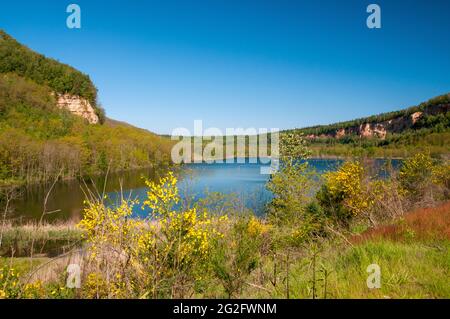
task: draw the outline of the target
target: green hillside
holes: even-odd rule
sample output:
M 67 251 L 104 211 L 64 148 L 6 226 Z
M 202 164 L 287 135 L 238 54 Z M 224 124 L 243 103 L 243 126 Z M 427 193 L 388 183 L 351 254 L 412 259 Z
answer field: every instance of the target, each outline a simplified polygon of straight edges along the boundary
M 87 76 L 70 67 L 36 53 L 21 45 L 2 31 L 0 31 L 0 183 L 16 182 L 23 183 L 32 183 L 49 180 L 60 174 L 62 178 L 72 178 L 105 172 L 109 166 L 110 172 L 158 165 L 169 162 L 171 142 L 150 132 L 122 123 L 106 119 L 101 108 L 96 105 L 97 89 Z M 90 101 L 103 124 L 90 125 L 84 118 L 73 115 L 68 111 L 57 107 L 55 93 L 67 93 L 80 96 Z
M 396 157 L 406 157 L 419 152 L 429 152 L 435 156 L 448 156 L 450 152 L 450 94 L 444 94 L 412 107 L 393 112 L 386 113 L 328 125 L 322 125 L 292 130 L 289 131 L 303 134 L 308 138 L 309 144 L 314 156 L 355 156 Z M 385 135 L 382 139 L 378 136 L 365 137 L 361 135 L 361 126 L 367 126 L 373 128 L 381 128 L 385 130 Z M 416 113 L 421 113 L 415 122 L 411 117 Z M 345 132 L 344 136 L 338 136 L 339 131 Z
M 450 93 L 448 93 L 431 99 L 418 105 L 396 111 L 361 118 L 327 125 L 320 125 L 298 129 L 305 134 L 314 134 L 318 135 L 323 134 L 332 134 L 337 130 L 350 128 L 367 123 L 380 123 L 401 118 L 405 118 L 417 112 L 424 112 L 424 116 L 412 127 L 415 131 L 422 128 L 432 128 L 438 126 L 442 128 L 449 127 L 450 125 L 450 114 L 448 114 L 450 107 Z
M 66 65 L 37 53 L 22 45 L 0 29 L 0 73 L 13 73 L 31 80 L 38 84 L 47 86 L 55 92 L 62 94 L 67 93 L 85 98 L 91 103 L 100 119 L 100 123 L 104 121 L 104 112 L 102 108 L 97 105 L 97 89 L 91 81 L 88 75 L 84 74 L 70 66 Z

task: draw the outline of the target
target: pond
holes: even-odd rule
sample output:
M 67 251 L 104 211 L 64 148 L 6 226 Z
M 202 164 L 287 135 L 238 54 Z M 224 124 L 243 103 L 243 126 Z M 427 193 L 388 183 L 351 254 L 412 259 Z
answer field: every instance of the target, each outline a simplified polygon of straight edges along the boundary
M 188 196 L 195 201 L 203 197 L 210 192 L 219 192 L 227 194 L 235 194 L 244 205 L 259 214 L 263 213 L 263 207 L 271 199 L 271 194 L 265 187 L 270 175 L 260 174 L 261 163 L 238 163 L 190 164 L 183 166 L 179 187 L 182 197 Z M 93 193 L 103 194 L 104 177 L 98 177 L 86 184 L 78 180 L 57 182 L 47 200 L 46 211 L 52 213 L 45 216 L 46 221 L 69 220 L 79 221 L 83 210 L 85 197 L 86 185 Z M 114 202 L 121 190 L 125 196 L 129 195 L 142 201 L 146 195 L 144 178 L 154 180 L 158 178 L 158 174 L 153 170 L 145 169 L 125 172 L 114 174 L 110 174 L 107 179 L 105 191 L 110 199 Z M 41 216 L 44 209 L 44 200 L 51 185 L 37 185 L 29 188 L 22 193 L 21 198 L 14 203 L 14 218 L 24 221 L 31 220 L 38 220 Z M 338 159 L 309 159 L 309 164 L 319 173 L 334 170 L 343 162 Z M 377 159 L 371 161 L 371 167 L 383 176 L 387 174 L 382 170 L 387 160 Z M 148 214 L 139 205 L 134 208 L 134 214 L 140 216 Z M 392 160 L 393 168 L 400 166 L 400 160 Z

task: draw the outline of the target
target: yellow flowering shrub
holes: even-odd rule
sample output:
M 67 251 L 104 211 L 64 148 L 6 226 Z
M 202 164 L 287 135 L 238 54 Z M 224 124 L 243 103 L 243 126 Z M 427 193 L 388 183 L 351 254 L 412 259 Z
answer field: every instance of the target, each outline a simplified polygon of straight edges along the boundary
M 271 228 L 271 225 L 263 223 L 263 222 L 254 216 L 251 216 L 248 223 L 247 228 L 247 230 L 250 236 L 255 237 L 262 235 L 263 235 L 269 232 Z
M 19 273 L 16 272 L 14 268 L 4 267 L 0 269 L 0 299 L 10 299 L 17 298 L 20 294 Z
M 357 162 L 345 162 L 336 172 L 330 172 L 325 174 L 325 183 L 331 196 L 334 198 L 342 199 L 343 204 L 347 207 L 352 214 L 356 215 L 363 211 L 367 210 L 372 205 L 363 182 L 364 174 L 364 170 L 361 164 Z
M 429 153 L 419 153 L 414 156 L 404 161 L 400 170 L 399 175 L 400 192 L 407 197 L 416 201 L 418 201 L 426 195 L 438 199 L 443 195 L 444 199 L 448 198 L 450 186 L 450 165 L 447 163 L 439 164 L 436 160 L 432 159 Z
M 147 198 L 144 202 L 144 207 L 148 207 L 152 210 L 150 225 L 141 235 L 139 242 L 139 253 L 140 259 L 146 261 L 146 268 L 151 270 L 152 294 L 155 289 L 155 282 L 169 281 L 177 276 L 188 278 L 195 278 L 202 267 L 206 265 L 206 261 L 209 257 L 213 240 L 221 235 L 215 226 L 224 219 L 219 218 L 215 223 L 206 209 L 200 213 L 196 208 L 183 209 L 178 206 L 180 199 L 176 177 L 171 173 L 161 179 L 158 183 L 146 181 L 148 187 Z
M 89 274 L 86 278 L 82 288 L 82 292 L 83 298 L 92 299 L 109 299 L 114 298 L 119 299 L 123 299 L 131 297 L 128 293 L 127 283 L 123 279 L 121 274 L 117 273 L 108 280 L 106 279 L 104 274 L 95 272 Z
M 89 260 L 90 270 L 94 275 L 90 274 L 83 285 L 87 287 L 83 293 L 90 297 L 103 298 L 100 282 L 102 278 L 94 276 L 107 272 L 109 276 L 103 278 L 108 289 L 108 298 L 117 298 L 132 297 L 134 292 L 137 270 L 139 267 L 139 261 L 137 257 L 137 248 L 140 235 L 144 226 L 142 221 L 134 218 L 132 218 L 133 208 L 137 202 L 133 200 L 126 200 L 122 199 L 120 203 L 114 207 L 107 206 L 101 201 L 87 203 L 87 207 L 84 212 L 83 218 L 78 225 L 81 229 L 85 230 L 86 241 L 89 252 Z M 96 287 L 94 295 L 93 287 Z
M 132 218 L 133 208 L 137 201 L 122 201 L 117 207 L 107 207 L 102 202 L 88 203 L 83 219 L 78 225 L 85 230 L 91 259 L 98 269 L 86 278 L 84 295 L 101 299 L 103 291 L 101 287 L 106 286 L 109 293 L 108 297 L 120 298 L 133 296 L 142 297 L 142 291 L 146 292 L 143 296 L 167 296 L 167 291 L 175 291 L 166 286 L 174 285 L 178 278 L 183 278 L 183 282 L 194 278 L 206 264 L 211 248 L 211 241 L 220 235 L 215 226 L 223 220 L 219 218 L 213 224 L 213 219 L 205 209 L 200 214 L 196 208 L 182 209 L 179 204 L 180 197 L 177 185 L 177 179 L 172 172 L 157 182 L 145 181 L 148 188 L 147 197 L 141 206 L 151 209 L 147 219 L 138 219 Z M 110 276 L 106 277 L 100 276 L 105 272 L 107 267 Z
M 108 284 L 102 275 L 98 273 L 90 273 L 87 277 L 83 285 L 82 292 L 84 298 L 91 299 L 100 299 L 107 298 L 109 294 Z
M 414 156 L 405 160 L 402 164 L 399 174 L 399 180 L 402 193 L 406 195 L 412 196 L 416 196 L 421 194 L 428 187 L 431 180 L 434 164 L 432 159 L 429 154 L 419 153 Z
M 91 253 L 94 258 L 98 251 L 98 250 L 103 244 L 111 246 L 122 245 L 125 249 L 131 241 L 134 234 L 133 230 L 139 222 L 139 221 L 130 218 L 136 201 L 130 201 L 122 200 L 119 206 L 115 207 L 107 207 L 101 202 L 89 202 L 87 207 L 84 211 L 83 218 L 78 225 L 82 229 L 86 231 L 85 237 L 90 246 Z
M 39 280 L 32 283 L 26 284 L 23 288 L 23 293 L 22 297 L 26 299 L 39 299 L 46 298 L 47 294 L 47 292 L 44 286 L 43 285 L 42 281 Z
M 145 182 L 148 188 L 147 195 L 147 199 L 143 202 L 144 206 L 148 206 L 152 210 L 152 214 L 155 216 L 159 215 L 163 217 L 172 210 L 174 205 L 178 203 L 180 199 L 177 184 L 177 179 L 172 172 L 169 172 L 167 176 L 161 178 L 158 183 L 148 180 Z
M 437 185 L 439 185 L 446 188 L 447 190 L 450 189 L 450 165 L 448 164 L 444 164 L 440 165 L 437 165 L 433 167 L 432 172 L 432 182 Z
M 344 163 L 337 171 L 331 172 L 324 174 L 324 183 L 321 188 L 316 197 L 326 217 L 330 217 L 343 226 L 348 227 L 351 219 L 364 213 L 370 210 L 374 203 L 373 198 L 368 190 L 369 182 L 364 180 L 364 167 L 358 162 L 349 161 Z

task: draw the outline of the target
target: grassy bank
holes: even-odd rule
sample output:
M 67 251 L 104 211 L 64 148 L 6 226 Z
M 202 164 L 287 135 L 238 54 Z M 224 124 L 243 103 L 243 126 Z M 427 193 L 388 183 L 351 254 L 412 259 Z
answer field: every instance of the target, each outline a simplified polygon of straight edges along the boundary
M 65 223 L 63 224 L 48 224 L 40 225 L 34 224 L 18 225 L 6 224 L 2 229 L 2 241 L 0 247 L 0 256 L 5 256 L 25 257 L 33 255 L 38 256 L 48 256 L 53 257 L 64 253 L 74 248 L 81 246 L 83 232 L 72 223 Z
M 257 266 L 249 275 L 242 278 L 242 285 L 233 294 L 233 298 L 406 298 L 450 298 L 450 285 L 448 281 L 450 273 L 450 201 L 434 208 L 421 209 L 411 213 L 406 217 L 353 236 L 349 239 L 351 244 L 337 239 L 312 245 L 295 248 L 289 247 L 278 249 L 275 255 L 267 254 L 260 259 Z M 51 258 L 46 257 L 28 258 L 0 258 L 0 268 L 11 267 L 25 278 L 30 273 L 46 265 L 51 268 L 53 264 Z M 197 293 L 191 296 L 201 298 L 226 298 L 230 296 L 216 276 L 206 273 L 196 280 Z M 36 239 L 51 238 L 64 238 L 69 241 L 80 236 L 80 231 L 73 228 L 45 226 L 45 230 L 36 230 Z M 369 289 L 366 283 L 368 276 L 367 267 L 372 264 L 379 264 L 381 272 L 381 287 L 377 289 Z M 17 233 L 28 234 L 34 227 L 28 226 L 18 230 Z M 9 238 L 13 234 L 12 230 L 8 230 Z M 40 297 L 53 298 L 49 295 Z
M 312 298 L 322 299 L 343 298 L 450 298 L 450 287 L 448 280 L 450 273 L 450 241 L 441 241 L 430 244 L 415 242 L 405 243 L 381 240 L 382 241 L 371 241 L 345 248 L 329 247 L 320 252 L 316 258 L 315 275 L 311 256 L 297 259 L 290 265 L 289 276 L 289 296 L 286 289 L 286 271 L 282 272 L 278 279 L 280 283 L 275 286 L 270 283 L 259 289 L 248 285 L 242 293 L 240 297 L 261 298 Z M 377 289 L 369 289 L 366 282 L 369 275 L 366 268 L 372 264 L 380 265 L 381 275 L 381 287 Z M 275 268 L 272 260 L 266 260 L 263 265 L 267 274 Z M 279 263 L 278 267 L 282 269 L 286 267 L 286 263 Z M 252 280 L 257 282 L 258 278 L 256 277 Z

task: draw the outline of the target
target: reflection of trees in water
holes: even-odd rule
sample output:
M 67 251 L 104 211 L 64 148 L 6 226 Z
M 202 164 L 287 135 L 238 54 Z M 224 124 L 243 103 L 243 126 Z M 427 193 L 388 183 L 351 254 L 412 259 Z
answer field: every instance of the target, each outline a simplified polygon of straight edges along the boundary
M 254 164 L 198 164 L 184 165 L 179 168 L 180 178 L 180 193 L 186 206 L 192 206 L 197 201 L 213 191 L 218 191 L 228 194 L 234 193 L 234 200 L 237 206 L 254 210 L 257 215 L 263 214 L 266 203 L 271 199 L 271 194 L 265 187 L 266 176 L 262 177 L 259 173 L 259 166 Z M 80 180 L 62 181 L 56 184 L 48 200 L 48 210 L 61 210 L 58 214 L 46 216 L 47 221 L 78 219 L 82 213 L 85 196 L 80 187 L 85 184 L 93 191 L 95 186 L 102 189 L 105 182 L 105 176 L 96 176 L 92 178 L 85 178 L 84 182 Z M 144 178 L 155 180 L 164 172 L 153 169 L 143 169 L 119 173 L 109 174 L 106 185 L 106 191 L 111 197 L 112 202 L 116 199 L 122 182 L 124 193 L 141 198 L 145 195 L 145 188 Z M 50 185 L 46 184 L 42 184 L 29 187 L 23 190 L 19 199 L 15 199 L 11 205 L 11 217 L 26 220 L 38 220 L 42 213 L 44 199 Z M 320 174 L 326 171 L 334 170 L 342 164 L 343 160 L 329 159 L 310 159 L 309 163 Z M 385 176 L 386 167 L 392 167 L 397 170 L 402 160 L 393 160 L 390 166 L 386 165 L 387 160 L 375 159 L 370 162 L 374 171 L 378 171 L 381 177 Z M 136 212 L 140 211 L 140 207 L 136 207 Z
M 83 210 L 84 206 L 85 195 L 82 190 L 82 187 L 86 187 L 95 194 L 97 188 L 102 189 L 104 184 L 106 193 L 113 194 L 119 192 L 122 186 L 125 193 L 131 190 L 145 187 L 144 178 L 152 179 L 156 178 L 157 172 L 153 169 L 141 169 L 139 170 L 133 170 L 120 173 L 113 173 L 108 175 L 108 177 L 102 176 L 87 177 L 81 180 L 75 180 L 61 181 L 56 184 L 49 197 L 47 205 L 49 210 L 60 210 L 59 214 L 46 216 L 47 221 L 79 219 Z M 38 184 L 27 187 L 20 198 L 16 199 L 13 204 L 14 208 L 13 217 L 27 220 L 36 220 L 40 218 L 45 197 L 49 187 L 49 184 Z

